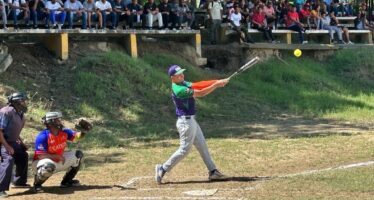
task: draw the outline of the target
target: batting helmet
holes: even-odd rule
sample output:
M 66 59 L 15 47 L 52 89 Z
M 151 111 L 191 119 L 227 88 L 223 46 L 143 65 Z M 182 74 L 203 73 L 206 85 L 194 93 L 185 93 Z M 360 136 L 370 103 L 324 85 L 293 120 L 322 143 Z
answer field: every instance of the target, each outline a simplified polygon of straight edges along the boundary
M 47 112 L 45 116 L 42 118 L 42 122 L 46 125 L 51 125 L 61 129 L 63 128 L 63 126 L 59 120 L 57 123 L 56 119 L 58 119 L 62 118 L 62 113 L 58 111 L 54 111 L 52 112 Z
M 10 104 L 21 101 L 24 101 L 28 99 L 27 95 L 23 92 L 15 92 L 8 96 L 8 103 Z

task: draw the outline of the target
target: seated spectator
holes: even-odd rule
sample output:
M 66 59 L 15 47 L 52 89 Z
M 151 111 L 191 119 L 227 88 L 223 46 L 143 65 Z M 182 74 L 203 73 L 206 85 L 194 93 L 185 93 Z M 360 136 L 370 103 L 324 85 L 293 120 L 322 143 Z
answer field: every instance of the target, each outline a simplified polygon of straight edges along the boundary
M 277 24 L 285 24 L 285 20 L 288 12 L 288 2 L 284 1 L 286 0 L 282 0 L 279 3 L 278 7 L 277 5 L 277 12 L 279 16 L 277 20 Z
M 162 16 L 163 26 L 164 24 L 163 28 L 165 29 L 169 29 L 169 23 L 171 20 L 170 13 L 171 15 L 171 7 L 168 1 L 169 0 L 161 0 L 160 4 L 158 6 L 159 12 L 160 12 Z
M 241 24 L 242 16 L 240 12 L 241 8 L 239 6 L 235 6 L 235 10 L 234 13 L 231 14 L 230 19 L 230 23 L 235 31 L 238 33 L 240 39 L 240 43 L 242 43 L 244 41 L 248 43 L 254 43 L 248 32 L 248 28 L 245 23 L 245 25 L 243 25 Z
M 139 22 L 141 21 L 141 16 L 143 13 L 143 12 L 142 8 L 140 4 L 138 4 L 138 0 L 132 0 L 132 1 L 129 5 L 128 3 L 126 11 L 127 17 L 127 24 L 131 29 L 134 28 L 134 22 L 138 23 Z
M 6 6 L 6 2 L 5 4 L 4 0 L 0 0 L 0 14 L 2 18 L 3 24 L 3 29 L 6 30 L 7 30 L 7 21 Z
M 337 18 L 335 16 L 333 12 L 331 13 L 330 14 L 331 21 L 330 24 L 332 26 L 337 26 L 342 30 L 343 34 L 344 35 L 346 39 L 346 43 L 349 44 L 354 44 L 354 43 L 350 41 L 349 32 L 348 28 L 346 27 L 340 26 L 340 27 L 338 26 L 339 22 Z
M 10 7 L 11 11 L 9 15 L 10 16 L 11 16 L 14 22 L 14 29 L 19 29 L 18 20 L 23 19 L 25 20 L 25 24 L 28 29 L 29 23 L 29 8 L 26 1 L 24 0 L 12 0 L 12 2 L 9 7 Z
M 122 0 L 115 0 L 111 1 L 112 6 L 115 19 L 114 28 L 118 27 L 119 23 L 123 21 L 126 21 L 127 16 L 126 13 L 126 7 L 124 5 Z
M 300 12 L 304 4 L 304 0 L 294 0 L 294 4 L 292 5 L 295 5 L 297 13 L 298 12 Z
M 330 39 L 330 41 L 331 45 L 334 41 L 334 31 L 337 34 L 338 38 L 338 43 L 340 44 L 344 44 L 343 40 L 342 39 L 342 30 L 338 27 L 336 25 L 332 26 L 331 24 L 331 20 L 330 16 L 327 15 L 325 11 L 321 12 L 321 21 L 322 29 L 327 30 L 329 31 Z
M 106 27 L 106 23 L 108 19 L 108 14 L 111 21 L 111 25 L 110 29 L 114 29 L 115 27 L 115 17 L 113 12 L 112 11 L 112 7 L 110 3 L 105 0 L 98 0 L 100 1 L 96 1 L 95 5 L 96 11 L 101 13 L 102 19 L 102 24 L 98 25 L 103 29 L 107 28 Z M 97 18 L 96 21 L 98 20 Z
M 144 4 L 144 7 L 143 12 L 146 18 L 147 27 L 148 29 L 152 29 L 153 25 L 153 22 L 158 21 L 158 29 L 161 29 L 163 26 L 163 19 L 158 7 L 154 1 L 155 0 L 148 0 L 148 2 Z
M 33 22 L 33 27 L 34 29 L 38 28 L 38 21 L 45 21 L 45 26 L 48 27 L 48 23 L 47 25 L 48 20 L 47 19 L 48 17 L 45 10 L 45 5 L 44 1 L 40 0 L 31 0 L 29 1 L 30 17 Z
M 47 1 L 46 6 L 46 13 L 47 13 L 49 17 L 49 22 L 50 20 L 52 24 L 52 28 L 56 28 L 61 29 L 65 21 L 66 15 L 66 11 L 65 13 L 64 8 L 62 8 L 60 3 L 59 3 L 55 0 L 50 0 L 52 1 Z
M 350 2 L 349 0 L 346 4 L 345 1 L 343 4 L 345 16 L 353 16 L 354 14 L 354 10 L 352 4 L 351 0 Z
M 264 38 L 269 42 L 274 42 L 274 38 L 272 34 L 272 27 L 271 27 L 268 25 L 267 24 L 266 16 L 261 7 L 257 7 L 252 18 L 252 27 L 264 33 Z
M 305 30 L 303 25 L 299 20 L 299 16 L 297 12 L 296 13 L 296 8 L 293 4 L 292 7 L 291 11 L 289 11 L 287 15 L 286 22 L 287 29 L 292 30 L 298 32 L 299 36 L 299 39 L 300 43 L 304 44 L 308 42 L 306 41 L 304 41 L 304 34 Z
M 273 5 L 271 1 L 268 1 L 265 7 L 264 5 L 262 9 L 265 14 L 266 18 L 266 22 L 268 27 L 273 27 L 273 26 L 275 23 L 276 19 L 276 15 Z
M 362 4 L 357 15 L 357 18 L 355 20 L 355 28 L 358 30 L 370 30 L 372 32 L 372 36 L 374 36 L 374 26 L 369 23 L 367 19 L 367 16 L 366 11 L 367 7 L 366 4 Z
M 311 29 L 311 24 L 310 22 L 311 18 L 311 14 L 309 8 L 310 7 L 309 3 L 306 3 L 303 7 L 299 13 L 299 18 L 301 22 L 301 23 L 306 24 L 307 24 L 308 28 Z
M 84 11 L 82 3 L 78 0 L 66 0 L 64 4 L 64 8 L 67 13 L 68 26 L 70 26 L 67 28 L 72 29 L 73 27 L 73 22 L 81 19 L 82 20 L 82 24 L 81 28 L 84 29 L 88 28 L 87 27 L 87 13 Z
M 318 30 L 322 29 L 320 22 L 321 15 L 320 14 L 320 7 L 318 4 L 310 13 L 311 19 L 316 27 L 317 31 Z
M 99 29 L 100 28 L 101 30 L 102 21 L 102 17 L 101 12 L 97 12 L 95 8 L 95 5 L 94 0 L 86 0 L 83 4 L 84 10 L 86 11 L 87 15 L 87 22 L 89 29 L 92 29 L 92 20 L 93 18 L 97 18 L 100 25 Z

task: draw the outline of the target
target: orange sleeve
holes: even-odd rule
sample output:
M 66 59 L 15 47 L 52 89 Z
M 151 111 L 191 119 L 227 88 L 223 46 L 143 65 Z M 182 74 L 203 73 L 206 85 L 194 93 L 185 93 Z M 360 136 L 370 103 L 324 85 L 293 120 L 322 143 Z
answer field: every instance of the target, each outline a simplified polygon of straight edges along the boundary
M 205 81 L 196 82 L 192 83 L 192 89 L 196 89 L 200 90 L 210 86 L 219 80 L 207 80 Z

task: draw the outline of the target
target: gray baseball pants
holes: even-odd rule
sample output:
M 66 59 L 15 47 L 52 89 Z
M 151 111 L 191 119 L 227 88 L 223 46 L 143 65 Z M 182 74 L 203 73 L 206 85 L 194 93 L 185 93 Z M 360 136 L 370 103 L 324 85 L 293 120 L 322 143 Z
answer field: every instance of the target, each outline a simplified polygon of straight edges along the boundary
M 180 141 L 180 146 L 178 149 L 162 166 L 165 171 L 168 172 L 189 153 L 193 145 L 196 147 L 205 164 L 209 171 L 216 169 L 216 167 L 209 153 L 207 145 L 202 131 L 194 116 L 187 117 L 183 116 L 178 118 L 176 125 L 177 129 L 179 133 Z

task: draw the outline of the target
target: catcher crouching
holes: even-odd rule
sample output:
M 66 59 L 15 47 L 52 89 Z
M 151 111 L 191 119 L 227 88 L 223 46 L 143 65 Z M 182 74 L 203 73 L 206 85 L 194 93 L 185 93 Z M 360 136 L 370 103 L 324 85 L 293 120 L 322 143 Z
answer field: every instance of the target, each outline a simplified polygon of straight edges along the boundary
M 67 171 L 61 182 L 61 187 L 70 187 L 79 185 L 79 181 L 74 179 L 80 168 L 82 161 L 83 155 L 82 151 L 79 150 L 64 152 L 67 140 L 72 141 L 82 138 L 93 127 L 90 123 L 81 119 L 76 127 L 82 129 L 79 131 L 75 131 L 71 129 L 64 128 L 63 124 L 61 121 L 62 116 L 61 112 L 49 112 L 41 119 L 47 128 L 40 132 L 36 138 L 34 160 L 32 164 L 32 169 L 35 174 L 34 181 L 34 191 L 37 192 L 42 191 L 42 184 L 55 173 L 63 171 Z

